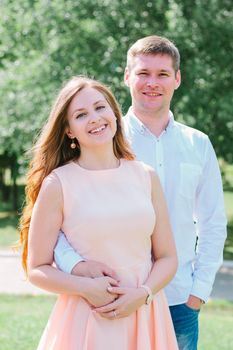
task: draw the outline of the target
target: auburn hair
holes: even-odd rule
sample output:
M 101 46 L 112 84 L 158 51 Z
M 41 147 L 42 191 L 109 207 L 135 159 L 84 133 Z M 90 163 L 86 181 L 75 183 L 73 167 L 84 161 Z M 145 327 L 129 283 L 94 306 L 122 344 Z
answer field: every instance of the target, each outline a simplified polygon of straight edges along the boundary
M 32 157 L 29 165 L 29 169 L 26 178 L 26 186 L 25 190 L 26 196 L 25 204 L 20 221 L 20 238 L 19 242 L 22 247 L 22 264 L 26 273 L 27 271 L 28 241 L 28 234 L 33 208 L 39 193 L 43 180 L 56 168 L 63 165 L 72 160 L 80 158 L 80 148 L 71 149 L 70 145 L 71 141 L 66 132 L 68 126 L 67 115 L 68 108 L 72 100 L 76 94 L 86 87 L 90 87 L 95 89 L 102 93 L 112 109 L 115 115 L 117 123 L 117 129 L 113 139 L 113 150 L 115 155 L 118 159 L 123 158 L 131 161 L 135 158 L 124 136 L 122 128 L 122 119 L 121 110 L 117 102 L 110 89 L 105 85 L 95 80 L 81 76 L 75 76 L 66 83 L 59 93 L 52 107 L 48 120 L 42 129 L 37 141 L 32 150 Z M 78 142 L 75 138 L 77 144 Z

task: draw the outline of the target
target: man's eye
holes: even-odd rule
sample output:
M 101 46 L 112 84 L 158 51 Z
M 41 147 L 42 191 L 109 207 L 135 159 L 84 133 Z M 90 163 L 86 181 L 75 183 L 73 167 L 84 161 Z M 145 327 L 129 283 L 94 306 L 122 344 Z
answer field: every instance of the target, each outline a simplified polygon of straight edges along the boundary
M 145 72 L 142 72 L 138 73 L 138 75 L 147 75 L 149 74 Z
M 170 76 L 166 73 L 160 73 L 160 76 L 167 76 L 165 77 Z

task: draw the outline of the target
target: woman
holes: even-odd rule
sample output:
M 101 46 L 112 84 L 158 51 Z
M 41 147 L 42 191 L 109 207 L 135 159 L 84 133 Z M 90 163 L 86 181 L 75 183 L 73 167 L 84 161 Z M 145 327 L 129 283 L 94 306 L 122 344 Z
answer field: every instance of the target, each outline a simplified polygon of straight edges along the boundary
M 21 222 L 21 239 L 24 245 L 23 256 L 23 265 L 27 270 L 30 281 L 40 287 L 60 294 L 40 342 L 38 349 L 66 349 L 95 350 L 114 349 L 120 350 L 178 349 L 167 304 L 162 289 L 174 276 L 177 265 L 177 259 L 163 194 L 157 177 L 150 168 L 135 160 L 123 136 L 120 110 L 116 101 L 107 87 L 96 81 L 82 77 L 74 77 L 64 87 L 59 94 L 35 148 L 26 186 L 27 202 Z M 65 233 L 70 243 L 84 258 L 107 263 L 117 272 L 119 280 L 106 276 L 94 279 L 69 275 L 57 270 L 53 266 L 53 251 L 60 227 Z

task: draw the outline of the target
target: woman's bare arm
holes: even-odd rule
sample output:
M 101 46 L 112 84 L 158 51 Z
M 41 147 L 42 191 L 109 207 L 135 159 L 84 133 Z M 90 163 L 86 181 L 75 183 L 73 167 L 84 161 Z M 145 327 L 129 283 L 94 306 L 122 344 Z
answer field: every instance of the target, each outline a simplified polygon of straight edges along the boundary
M 56 269 L 52 266 L 53 262 L 53 251 L 58 237 L 58 233 L 63 221 L 63 201 L 61 185 L 56 175 L 52 174 L 45 179 L 42 186 L 33 210 L 29 231 L 28 250 L 28 275 L 30 282 L 42 288 L 52 292 L 79 295 L 87 299 L 92 305 L 103 305 L 113 300 L 115 297 L 106 291 L 108 284 L 117 285 L 116 281 L 109 277 L 101 277 L 97 279 L 92 279 L 83 277 L 79 277 L 64 273 Z

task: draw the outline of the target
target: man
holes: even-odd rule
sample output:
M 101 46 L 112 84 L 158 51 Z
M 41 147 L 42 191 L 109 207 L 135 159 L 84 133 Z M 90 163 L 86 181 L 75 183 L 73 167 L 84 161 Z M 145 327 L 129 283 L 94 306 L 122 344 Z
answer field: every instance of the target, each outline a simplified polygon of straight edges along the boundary
M 152 166 L 158 173 L 166 198 L 178 254 L 179 266 L 176 276 L 165 289 L 179 346 L 183 350 L 192 350 L 197 349 L 198 334 L 198 316 L 202 303 L 206 302 L 211 292 L 216 272 L 222 262 L 222 255 L 224 243 L 226 236 L 226 220 L 224 210 L 222 185 L 220 173 L 216 157 L 212 146 L 207 136 L 196 130 L 174 121 L 173 115 L 170 109 L 170 105 L 174 91 L 178 88 L 181 82 L 181 76 L 179 68 L 180 60 L 178 49 L 168 39 L 156 36 L 150 36 L 138 40 L 129 50 L 127 56 L 127 66 L 125 70 L 125 83 L 129 88 L 132 100 L 132 105 L 124 119 L 125 132 L 138 159 Z M 77 274 L 95 277 L 102 274 L 115 275 L 109 267 L 90 261 L 76 263 L 81 260 L 68 244 L 62 236 L 55 250 L 55 260 L 62 270 Z

